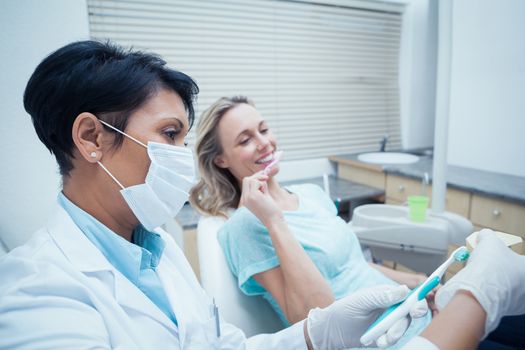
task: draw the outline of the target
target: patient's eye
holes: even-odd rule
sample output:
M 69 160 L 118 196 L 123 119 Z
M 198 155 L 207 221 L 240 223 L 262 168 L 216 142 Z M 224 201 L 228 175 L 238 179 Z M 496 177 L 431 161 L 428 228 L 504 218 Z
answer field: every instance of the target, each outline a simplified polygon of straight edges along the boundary
M 262 121 L 259 126 L 259 131 L 261 134 L 265 134 L 268 133 L 269 129 L 268 124 L 264 121 Z
M 240 140 L 239 144 L 244 145 L 248 144 L 251 138 L 247 137 L 248 138 L 241 139 L 241 142 Z

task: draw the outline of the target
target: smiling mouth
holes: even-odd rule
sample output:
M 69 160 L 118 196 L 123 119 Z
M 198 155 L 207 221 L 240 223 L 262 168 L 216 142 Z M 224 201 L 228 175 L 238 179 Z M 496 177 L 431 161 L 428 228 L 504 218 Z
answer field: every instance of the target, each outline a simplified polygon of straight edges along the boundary
M 271 162 L 274 158 L 275 152 L 273 152 L 263 158 L 260 159 L 255 162 L 257 164 L 265 164 Z

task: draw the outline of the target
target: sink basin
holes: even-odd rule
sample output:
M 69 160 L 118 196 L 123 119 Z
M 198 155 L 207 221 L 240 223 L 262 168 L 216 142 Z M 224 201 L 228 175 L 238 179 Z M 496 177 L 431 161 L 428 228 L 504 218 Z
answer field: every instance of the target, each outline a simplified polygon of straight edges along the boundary
M 384 226 L 384 221 L 388 221 L 389 223 L 397 225 L 401 223 L 405 224 L 408 220 L 408 207 L 396 205 L 374 204 L 358 206 L 354 211 L 353 220 L 355 226 L 373 227 L 379 224 L 379 226 Z
M 407 211 L 407 207 L 395 205 L 364 205 L 356 208 L 355 210 L 359 212 L 359 216 L 367 217 L 371 217 L 373 218 L 378 217 L 395 218 L 406 217 L 408 216 Z
M 365 153 L 358 155 L 358 160 L 369 163 L 380 164 L 409 164 L 417 162 L 420 158 L 418 156 L 411 154 L 395 152 L 374 152 L 370 153 Z

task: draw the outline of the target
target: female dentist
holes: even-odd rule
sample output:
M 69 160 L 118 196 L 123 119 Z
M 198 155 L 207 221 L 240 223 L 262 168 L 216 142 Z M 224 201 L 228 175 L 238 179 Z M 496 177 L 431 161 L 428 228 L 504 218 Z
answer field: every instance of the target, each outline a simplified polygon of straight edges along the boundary
M 30 348 L 77 349 L 211 349 L 215 348 L 304 349 L 307 341 L 319 345 L 323 339 L 331 339 L 329 348 L 338 349 L 358 345 L 359 335 L 382 309 L 402 299 L 407 293 L 406 288 L 387 288 L 356 296 L 325 310 L 316 310 L 308 319 L 276 334 L 258 336 L 247 339 L 239 329 L 222 321 L 211 299 L 204 293 L 183 254 L 168 234 L 157 228 L 175 215 L 186 201 L 194 179 L 194 161 L 191 151 L 184 147 L 184 139 L 194 120 L 193 102 L 199 88 L 189 76 L 165 67 L 165 62 L 156 56 L 136 51 L 126 51 L 116 45 L 91 41 L 71 43 L 54 52 L 39 64 L 29 81 L 24 96 L 25 109 L 31 116 L 38 137 L 56 157 L 63 182 L 55 212 L 45 227 L 38 231 L 27 244 L 12 251 L 0 264 L 0 349 Z
M 194 177 L 192 153 L 182 145 L 194 118 L 193 101 L 198 91 L 196 84 L 185 74 L 167 68 L 164 61 L 154 55 L 124 50 L 114 45 L 90 41 L 84 41 L 67 45 L 47 57 L 35 70 L 26 88 L 24 103 L 40 139 L 56 157 L 63 182 L 55 212 L 45 226 L 34 234 L 29 242 L 6 255 L 0 262 L 0 349 L 272 349 L 340 349 L 359 346 L 359 337 L 383 309 L 403 299 L 407 294 L 406 287 L 378 287 L 348 296 L 323 309 L 312 309 L 305 320 L 275 334 L 258 335 L 247 339 L 239 329 L 219 319 L 217 310 L 201 288 L 183 254 L 168 234 L 157 228 L 176 214 L 186 200 Z M 497 274 L 505 276 L 501 287 L 511 302 L 500 303 L 496 297 L 478 303 L 490 290 L 480 283 L 474 291 L 466 288 L 465 278 L 449 288 L 444 304 L 452 304 L 466 292 L 479 314 L 479 327 L 473 331 L 473 339 L 479 339 L 480 329 L 489 327 L 514 306 L 521 295 L 515 291 L 524 272 L 514 267 Z M 404 332 L 404 327 L 389 330 L 384 338 L 392 345 Z M 439 328 L 416 340 L 432 348 L 432 335 L 439 334 Z M 484 312 L 498 303 L 503 304 L 496 316 L 486 318 Z M 485 262 L 479 258 L 468 265 L 477 270 Z M 509 258 L 497 256 L 498 263 Z M 255 191 L 254 198 L 265 194 Z M 520 265 L 512 261 L 507 266 Z M 494 262 L 487 267 L 494 269 Z

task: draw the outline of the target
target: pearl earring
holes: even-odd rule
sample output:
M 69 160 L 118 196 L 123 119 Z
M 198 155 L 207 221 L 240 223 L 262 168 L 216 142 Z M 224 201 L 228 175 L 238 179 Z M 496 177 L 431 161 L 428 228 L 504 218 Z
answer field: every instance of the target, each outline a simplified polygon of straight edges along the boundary
M 96 158 L 97 157 L 97 153 L 93 151 L 93 152 L 90 153 L 90 155 L 92 158 Z

